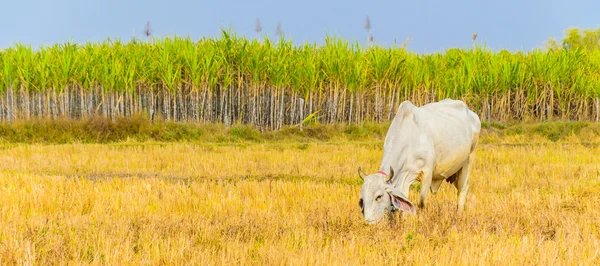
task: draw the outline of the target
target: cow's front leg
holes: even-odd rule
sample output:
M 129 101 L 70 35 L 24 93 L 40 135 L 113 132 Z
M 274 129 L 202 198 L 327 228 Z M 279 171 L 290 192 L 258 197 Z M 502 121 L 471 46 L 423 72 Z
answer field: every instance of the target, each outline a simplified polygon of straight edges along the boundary
M 427 197 L 432 183 L 432 172 L 430 171 L 422 171 L 420 175 L 421 186 L 419 199 L 418 206 L 420 209 L 424 207 L 426 202 Z

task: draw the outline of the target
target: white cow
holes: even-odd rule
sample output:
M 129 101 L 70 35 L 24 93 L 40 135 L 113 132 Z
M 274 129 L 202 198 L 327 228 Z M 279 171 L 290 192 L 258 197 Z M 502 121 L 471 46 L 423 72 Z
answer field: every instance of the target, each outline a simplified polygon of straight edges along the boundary
M 427 104 L 418 108 L 409 101 L 402 102 L 388 130 L 384 144 L 384 153 L 378 172 L 367 176 L 359 167 L 359 175 L 364 181 L 360 191 L 360 198 L 359 203 L 365 222 L 372 224 L 381 220 L 386 210 L 391 211 L 397 209 L 415 214 L 415 207 L 408 199 L 409 187 L 416 181 L 421 181 L 419 207 L 423 207 L 429 190 L 435 195 L 444 179 L 455 185 L 458 190 L 458 210 L 463 211 L 468 188 L 468 179 L 478 140 L 481 124 L 478 116 L 468 108 L 466 104 L 459 100 L 445 99 L 439 102 Z

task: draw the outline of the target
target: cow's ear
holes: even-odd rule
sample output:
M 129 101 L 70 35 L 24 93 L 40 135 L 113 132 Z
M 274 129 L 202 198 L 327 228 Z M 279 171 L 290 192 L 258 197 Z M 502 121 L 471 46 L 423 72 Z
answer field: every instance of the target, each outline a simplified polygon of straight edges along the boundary
M 403 193 L 396 191 L 392 191 L 394 192 L 389 193 L 392 200 L 392 203 L 394 206 L 396 208 L 409 213 L 414 214 L 416 213 L 416 209 L 414 205 L 405 197 Z

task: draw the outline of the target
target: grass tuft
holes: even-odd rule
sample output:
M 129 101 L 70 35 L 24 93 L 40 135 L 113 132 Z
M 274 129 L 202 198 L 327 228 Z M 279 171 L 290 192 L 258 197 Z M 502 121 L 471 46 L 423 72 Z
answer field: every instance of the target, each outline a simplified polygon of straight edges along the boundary
M 556 122 L 552 123 L 544 123 L 537 126 L 533 129 L 533 131 L 553 141 L 557 141 L 566 137 L 573 135 L 578 135 L 582 129 L 588 126 L 588 123 L 582 122 Z

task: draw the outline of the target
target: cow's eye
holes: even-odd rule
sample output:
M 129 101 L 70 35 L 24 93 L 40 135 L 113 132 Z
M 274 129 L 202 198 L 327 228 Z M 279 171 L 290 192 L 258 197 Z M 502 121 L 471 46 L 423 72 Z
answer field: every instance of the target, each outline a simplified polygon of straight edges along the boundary
M 382 198 L 382 195 L 380 195 L 376 197 L 376 201 L 379 202 L 381 202 Z

